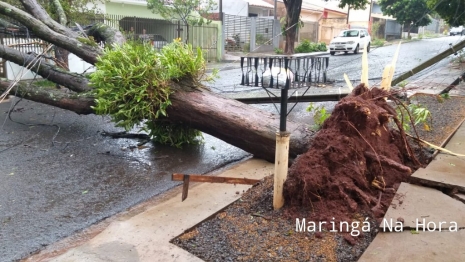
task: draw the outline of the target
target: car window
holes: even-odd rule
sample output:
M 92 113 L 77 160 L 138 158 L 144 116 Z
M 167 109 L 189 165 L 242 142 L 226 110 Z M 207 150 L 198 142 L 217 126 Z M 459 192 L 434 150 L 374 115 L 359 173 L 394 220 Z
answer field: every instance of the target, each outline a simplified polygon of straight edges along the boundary
M 154 41 L 166 41 L 166 39 L 165 39 L 160 35 L 154 35 L 153 38 Z
M 359 36 L 359 31 L 357 30 L 348 30 L 346 31 L 340 31 L 342 32 L 338 35 L 341 37 L 355 37 Z

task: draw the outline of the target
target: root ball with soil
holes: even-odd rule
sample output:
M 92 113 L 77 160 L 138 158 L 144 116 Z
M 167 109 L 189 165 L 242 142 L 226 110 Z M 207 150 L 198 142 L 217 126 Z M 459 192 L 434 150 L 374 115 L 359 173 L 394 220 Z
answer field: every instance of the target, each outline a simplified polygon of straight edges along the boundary
M 388 207 L 392 198 L 401 182 L 407 181 L 413 170 L 420 166 L 397 117 L 395 109 L 387 103 L 386 97 L 390 97 L 390 93 L 378 88 L 368 89 L 363 83 L 355 88 L 351 94 L 340 101 L 336 106 L 333 112 L 317 134 L 309 150 L 298 157 L 290 169 L 284 188 L 284 195 L 287 205 L 291 207 L 309 207 L 314 211 L 312 217 L 317 220 L 325 220 L 350 221 L 354 213 L 372 214 L 374 218 L 382 218 Z M 392 122 L 396 125 L 397 129 L 392 128 Z

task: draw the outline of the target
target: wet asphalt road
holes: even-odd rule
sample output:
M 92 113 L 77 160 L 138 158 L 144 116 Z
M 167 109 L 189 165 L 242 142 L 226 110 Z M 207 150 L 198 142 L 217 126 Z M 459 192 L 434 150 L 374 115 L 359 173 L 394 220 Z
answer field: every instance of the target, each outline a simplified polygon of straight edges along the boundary
M 449 44 L 455 44 L 462 40 L 465 36 L 447 36 L 439 38 L 425 39 L 419 41 L 414 41 L 402 44 L 396 66 L 395 76 L 408 71 L 430 58 L 449 48 Z M 362 54 L 342 53 L 338 53 L 334 56 L 330 56 L 329 65 L 327 72 L 328 79 L 335 81 L 334 86 L 346 86 L 342 75 L 346 73 L 355 85 L 359 83 L 361 74 Z M 370 86 L 377 85 L 381 82 L 382 72 L 385 66 L 391 62 L 398 45 L 391 45 L 378 48 L 372 48 L 368 56 Z M 206 84 L 215 92 L 240 92 L 261 89 L 258 87 L 243 87 L 239 85 L 241 77 L 240 63 L 235 62 L 218 67 L 231 69 L 220 74 L 228 77 L 223 77 L 214 83 Z M 433 69 L 445 65 L 450 59 L 445 59 L 433 66 L 419 73 L 410 79 L 413 80 L 429 72 Z
M 0 156 L 2 160 L 0 171 L 0 261 L 12 261 L 22 258 L 39 249 L 103 219 L 174 187 L 177 183 L 171 181 L 171 173 L 203 173 L 214 170 L 229 163 L 240 160 L 250 154 L 206 134 L 204 144 L 179 149 L 147 143 L 145 148 L 130 150 L 140 141 L 133 139 L 112 139 L 101 135 L 102 131 L 119 131 L 107 119 L 100 116 L 80 116 L 71 112 L 24 100 L 16 106 L 16 112 L 12 113 L 13 120 L 28 124 L 51 124 L 55 126 L 26 126 L 12 122 L 5 117 L 11 103 L 0 103 L 0 125 L 2 125 L 0 136 Z
M 130 150 L 140 141 L 133 139 L 113 139 L 100 135 L 104 131 L 113 132 L 122 130 L 114 128 L 109 119 L 98 116 L 79 116 L 74 113 L 28 101 L 22 101 L 16 107 L 12 117 L 15 121 L 28 124 L 47 124 L 45 125 L 25 126 L 8 120 L 6 113 L 12 103 L 0 103 L 0 156 L 3 163 L 0 167 L 0 262 L 17 260 L 50 244 L 103 219 L 174 187 L 177 183 L 171 181 L 171 173 L 204 173 L 249 156 L 250 154 L 205 134 L 205 144 L 178 149 L 147 143 L 144 148 Z M 403 44 L 396 72 L 403 72 L 442 51 L 451 43 L 457 42 L 460 36 L 424 40 Z M 335 86 L 342 85 L 342 75 L 345 71 L 351 79 L 359 79 L 361 70 L 361 55 L 341 54 L 330 58 L 329 78 L 337 81 Z M 214 92 L 240 92 L 257 88 L 239 86 L 241 72 L 237 63 L 220 72 L 221 77 L 216 83 L 208 84 Z M 369 55 L 371 85 L 377 83 L 384 67 L 392 59 L 396 46 L 388 46 L 372 50 Z M 290 115 L 290 119 L 313 124 L 312 116 L 305 112 L 306 103 L 298 105 Z M 272 105 L 253 105 L 267 111 L 277 112 Z M 321 103 L 330 110 L 333 102 Z

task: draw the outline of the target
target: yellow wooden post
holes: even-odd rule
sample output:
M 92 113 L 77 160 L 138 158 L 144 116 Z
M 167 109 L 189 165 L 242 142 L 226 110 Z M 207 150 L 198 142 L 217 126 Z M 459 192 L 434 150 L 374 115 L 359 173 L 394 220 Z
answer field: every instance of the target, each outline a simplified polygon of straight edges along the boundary
M 284 183 L 287 177 L 288 171 L 289 147 L 290 133 L 285 131 L 281 131 L 276 133 L 276 145 L 275 164 L 274 181 L 274 185 L 273 206 L 275 210 L 280 208 L 284 205 L 283 188 Z

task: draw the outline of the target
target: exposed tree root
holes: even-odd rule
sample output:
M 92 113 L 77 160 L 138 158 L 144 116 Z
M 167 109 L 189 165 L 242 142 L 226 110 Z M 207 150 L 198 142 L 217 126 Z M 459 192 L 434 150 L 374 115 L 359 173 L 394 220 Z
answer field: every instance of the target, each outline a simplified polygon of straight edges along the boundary
M 330 220 L 334 218 L 340 221 L 350 221 L 354 213 L 370 213 L 379 218 L 383 216 L 400 182 L 408 180 L 413 170 L 419 167 L 421 163 L 417 160 L 395 111 L 387 102 L 385 97 L 390 97 L 390 93 L 377 88 L 369 89 L 361 84 L 353 90 L 352 94 L 340 101 L 336 106 L 331 116 L 325 123 L 314 139 L 311 147 L 307 153 L 299 156 L 290 170 L 284 189 L 285 199 L 287 204 L 294 207 L 299 206 L 312 208 L 314 219 L 323 220 Z M 392 129 L 389 124 L 392 119 L 398 130 Z

